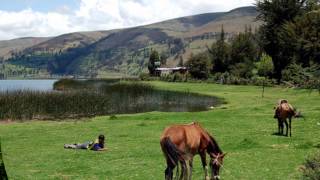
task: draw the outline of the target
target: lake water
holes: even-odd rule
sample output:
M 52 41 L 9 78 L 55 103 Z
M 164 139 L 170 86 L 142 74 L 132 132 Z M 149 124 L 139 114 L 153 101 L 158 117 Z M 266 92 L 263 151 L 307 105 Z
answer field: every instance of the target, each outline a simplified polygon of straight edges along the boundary
M 49 91 L 53 90 L 53 84 L 58 80 L 0 80 L 0 91 L 6 91 L 25 90 L 30 90 L 45 91 Z
M 207 96 L 188 92 L 180 92 L 161 90 L 154 88 L 153 86 L 141 83 L 110 83 L 110 80 L 90 80 L 86 81 L 64 80 L 62 86 L 68 90 L 63 91 L 53 90 L 53 85 L 57 80 L 0 80 L 0 120 L 9 119 L 25 120 L 34 119 L 53 119 L 51 120 L 74 118 L 89 117 L 101 115 L 127 114 L 149 112 L 153 111 L 172 112 L 188 112 L 205 111 L 224 103 L 223 99 L 211 96 Z M 26 91 L 16 91 L 19 90 L 31 90 L 36 92 Z M 48 91 L 48 93 L 38 92 L 40 91 Z

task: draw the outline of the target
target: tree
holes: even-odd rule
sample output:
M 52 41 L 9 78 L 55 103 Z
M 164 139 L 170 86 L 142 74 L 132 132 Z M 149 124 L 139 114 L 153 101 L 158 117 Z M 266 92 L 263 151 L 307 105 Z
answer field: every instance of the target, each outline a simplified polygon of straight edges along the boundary
M 271 57 L 264 53 L 261 58 L 259 62 L 257 63 L 256 64 L 258 71 L 258 75 L 266 77 L 270 75 L 271 75 L 272 72 L 274 68 L 273 62 Z
M 264 97 L 265 81 L 267 77 L 267 76 L 271 74 L 274 68 L 273 62 L 271 57 L 265 54 L 262 54 L 262 56 L 260 60 L 256 65 L 258 70 L 258 74 L 264 78 L 263 81 L 262 97 Z
M 192 77 L 199 79 L 207 79 L 209 75 L 210 69 L 211 64 L 210 64 L 207 53 L 202 53 L 195 55 L 191 54 L 191 55 L 189 59 L 186 64 L 188 70 Z
M 307 0 L 306 3 L 305 11 L 308 12 L 315 10 L 319 10 L 320 6 L 320 1 L 318 0 Z
M 231 42 L 231 50 L 229 68 L 231 71 L 231 73 L 239 77 L 248 78 L 252 77 L 252 70 L 254 67 L 254 63 L 258 57 L 259 51 L 258 45 L 252 32 L 251 29 L 246 27 L 246 29 L 244 33 L 240 33 L 233 38 Z
M 228 70 L 229 61 L 230 57 L 230 49 L 229 45 L 225 42 L 225 34 L 223 26 L 222 26 L 221 30 L 220 37 L 216 42 L 212 44 L 211 48 L 208 48 L 208 52 L 209 52 L 212 65 L 211 71 L 213 72 L 211 73 L 220 72 L 224 72 Z
M 290 53 L 287 49 L 282 46 L 280 33 L 285 23 L 290 22 L 297 16 L 303 12 L 303 7 L 305 4 L 305 0 L 257 0 L 256 6 L 259 12 L 258 19 L 263 21 L 264 23 L 261 28 L 263 47 L 267 54 L 271 56 L 273 61 L 274 66 L 275 76 L 280 84 L 282 75 L 281 74 L 282 70 L 291 62 Z
M 153 50 L 150 55 L 149 60 L 148 67 L 149 73 L 150 75 L 154 75 L 155 73 L 156 66 L 156 62 L 159 62 L 160 60 L 160 58 L 158 52 L 155 50 Z
M 160 59 L 161 65 L 166 65 L 168 56 L 166 52 L 161 52 Z
M 320 9 L 318 6 L 318 10 L 313 10 L 304 14 L 304 15 L 297 17 L 293 22 L 289 22 L 285 24 L 282 34 L 283 44 L 285 44 L 287 48 L 291 52 L 292 59 L 297 63 L 301 63 L 303 67 L 308 67 L 314 63 L 320 64 L 320 33 L 319 35 L 320 29 Z
M 185 66 L 184 65 L 184 61 L 182 55 L 180 55 L 178 65 L 176 66 L 181 67 Z

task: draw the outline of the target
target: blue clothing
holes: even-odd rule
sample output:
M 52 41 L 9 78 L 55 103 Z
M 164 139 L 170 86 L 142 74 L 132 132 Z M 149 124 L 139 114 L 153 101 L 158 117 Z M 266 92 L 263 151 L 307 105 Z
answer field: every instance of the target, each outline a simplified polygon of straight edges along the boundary
M 105 147 L 101 144 L 97 143 L 95 143 L 91 149 L 91 150 L 98 151 L 99 149 L 103 149 Z

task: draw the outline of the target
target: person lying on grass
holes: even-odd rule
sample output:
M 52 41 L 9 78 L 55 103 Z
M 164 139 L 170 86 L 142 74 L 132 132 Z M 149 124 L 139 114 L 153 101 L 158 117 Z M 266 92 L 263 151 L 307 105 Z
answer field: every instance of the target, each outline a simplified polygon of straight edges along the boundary
M 97 139 L 93 142 L 94 141 L 90 141 L 80 144 L 82 143 L 70 144 L 66 144 L 65 143 L 64 148 L 69 149 L 89 149 L 95 151 L 104 151 L 108 149 L 105 146 L 105 136 L 103 135 L 99 135 Z

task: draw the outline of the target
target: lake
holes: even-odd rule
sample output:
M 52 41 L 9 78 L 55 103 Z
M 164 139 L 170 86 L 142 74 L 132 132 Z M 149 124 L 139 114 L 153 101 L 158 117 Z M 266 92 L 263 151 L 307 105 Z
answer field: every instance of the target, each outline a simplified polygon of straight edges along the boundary
M 126 114 L 149 112 L 153 111 L 170 112 L 188 112 L 205 111 L 224 103 L 223 99 L 216 97 L 187 92 L 177 92 L 158 89 L 146 83 L 128 82 L 120 82 L 108 80 L 89 80 L 85 81 L 69 80 L 62 80 L 54 84 L 61 89 L 52 91 L 52 84 L 56 81 L 20 81 L 12 81 L 15 83 L 9 83 L 10 91 L 0 91 L 0 120 L 10 119 L 13 120 L 49 119 L 56 120 L 97 116 L 105 115 Z M 47 90 L 45 91 L 30 91 L 26 90 L 20 91 L 12 91 L 13 88 L 20 89 Z M 17 85 L 15 88 L 13 84 Z
M 58 80 L 54 80 L 50 79 L 51 80 L 0 80 L 0 91 L 6 91 L 25 90 L 30 90 L 45 91 L 49 91 L 53 90 L 53 84 Z

